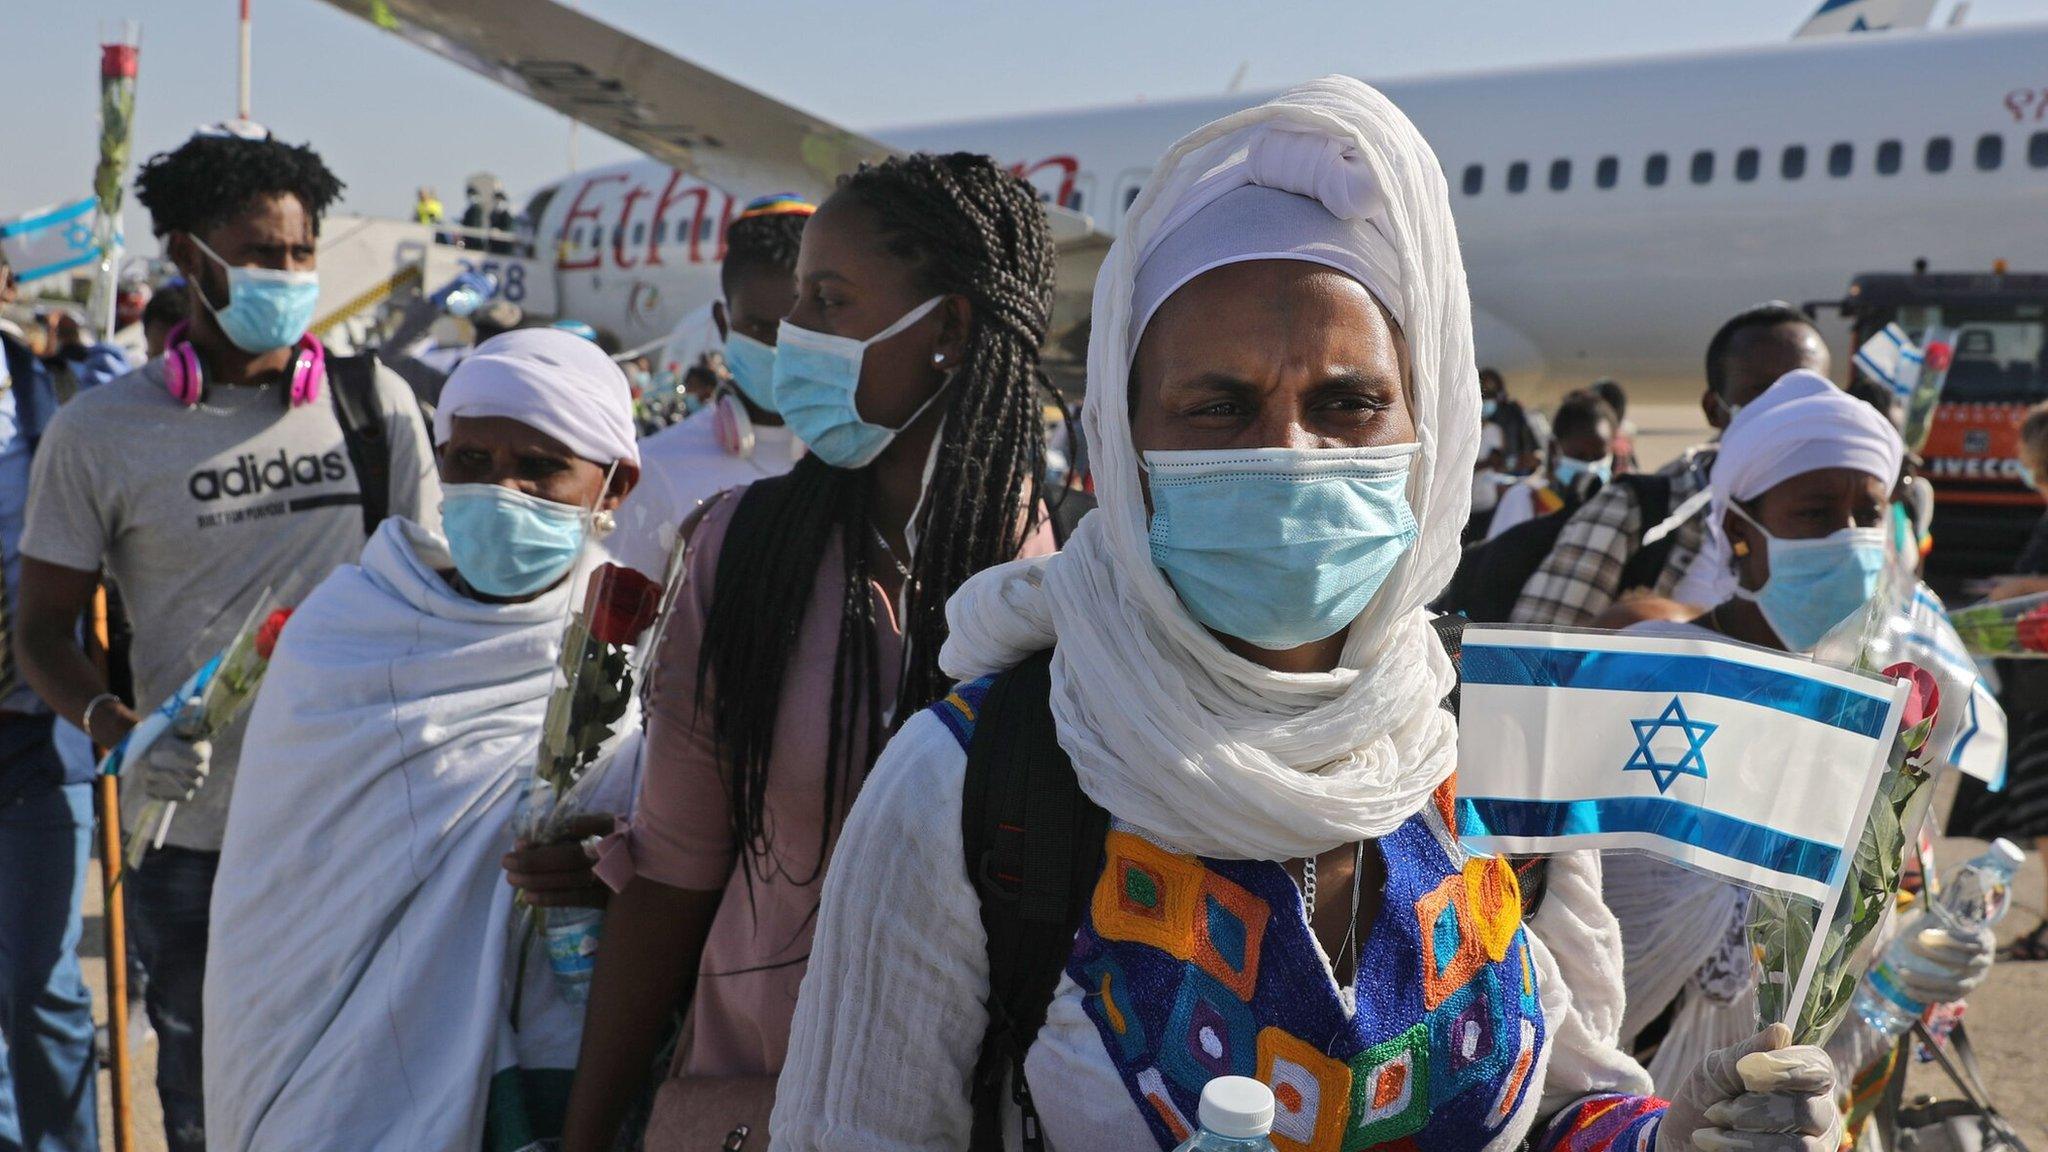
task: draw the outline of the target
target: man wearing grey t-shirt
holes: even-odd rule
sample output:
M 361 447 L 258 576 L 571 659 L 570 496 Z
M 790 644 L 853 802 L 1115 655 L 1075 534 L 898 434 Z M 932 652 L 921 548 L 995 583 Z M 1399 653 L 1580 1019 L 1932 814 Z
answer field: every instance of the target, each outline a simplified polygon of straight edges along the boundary
M 140 707 L 153 709 L 230 641 L 266 593 L 293 605 L 334 569 L 356 559 L 365 541 L 364 491 L 331 396 L 335 383 L 306 336 L 318 293 L 315 259 L 320 218 L 342 189 L 315 152 L 242 126 L 203 133 L 143 166 L 135 186 L 167 254 L 186 276 L 192 320 L 147 367 L 81 395 L 58 413 L 37 449 L 30 485 L 15 647 L 23 672 L 42 700 L 105 746 L 117 745 L 137 720 L 79 648 L 73 629 L 103 571 L 119 585 L 135 630 L 131 655 Z M 160 1042 L 158 1084 L 171 1152 L 202 1152 L 204 1139 L 200 1020 L 209 902 L 242 733 L 237 724 L 211 741 L 166 735 L 126 775 L 125 823 L 151 798 L 179 803 L 164 843 L 129 878 L 136 942 L 148 976 L 147 1005 Z M 377 370 L 376 393 L 389 451 L 388 511 L 437 528 L 439 493 L 429 444 L 412 396 L 394 374 Z

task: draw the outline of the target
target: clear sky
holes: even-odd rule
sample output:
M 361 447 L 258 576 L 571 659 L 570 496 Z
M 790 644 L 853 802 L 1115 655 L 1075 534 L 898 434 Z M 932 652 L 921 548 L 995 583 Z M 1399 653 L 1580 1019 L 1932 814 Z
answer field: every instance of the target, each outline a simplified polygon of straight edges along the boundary
M 1819 0 L 1559 0 L 1544 4 L 1470 0 L 1032 0 L 775 0 L 747 5 L 676 0 L 582 0 L 583 9 L 687 59 L 859 130 L 1008 112 L 1222 92 L 1242 66 L 1244 88 L 1255 92 L 1332 71 L 1366 78 L 1778 41 L 1787 38 Z M 564 119 L 317 0 L 254 0 L 254 116 L 288 139 L 311 141 L 349 186 L 345 210 L 401 216 L 422 182 L 457 200 L 463 178 L 480 169 L 500 174 L 516 198 L 570 170 L 570 135 Z M 135 141 L 137 159 L 179 143 L 196 125 L 233 115 L 237 0 L 0 0 L 0 216 L 87 193 L 97 145 L 97 48 L 101 32 L 128 18 L 141 21 L 143 41 Z M 2048 0 L 1973 0 L 1969 24 L 2048 19 Z M 623 158 L 631 151 L 587 129 L 580 132 L 575 160 L 583 167 Z M 148 251 L 146 219 L 130 210 L 127 233 Z M 1954 0 L 1942 0 L 1935 17 L 1944 21 Z

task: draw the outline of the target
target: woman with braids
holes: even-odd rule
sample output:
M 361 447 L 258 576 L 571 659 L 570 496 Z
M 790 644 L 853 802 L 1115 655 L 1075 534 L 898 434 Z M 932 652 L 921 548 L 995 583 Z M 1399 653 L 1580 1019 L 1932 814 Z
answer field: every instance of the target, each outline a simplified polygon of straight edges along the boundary
M 803 229 L 796 305 L 780 327 L 774 371 L 774 404 L 812 452 L 789 473 L 723 496 L 687 528 L 686 579 L 669 611 L 650 683 L 646 779 L 631 831 L 599 867 L 618 892 L 608 912 L 565 1137 L 567 1152 L 608 1149 L 672 1010 L 687 1005 L 691 1016 L 647 1136 L 649 1149 L 713 1147 L 739 1116 L 761 1128 L 783 1058 L 831 851 L 845 814 L 899 716 L 915 715 L 950 686 L 938 667 L 947 598 L 974 572 L 1052 547 L 1039 495 L 1044 452 L 1037 352 L 1050 313 L 1054 254 L 1043 215 L 1030 188 L 978 155 L 897 158 L 850 175 Z

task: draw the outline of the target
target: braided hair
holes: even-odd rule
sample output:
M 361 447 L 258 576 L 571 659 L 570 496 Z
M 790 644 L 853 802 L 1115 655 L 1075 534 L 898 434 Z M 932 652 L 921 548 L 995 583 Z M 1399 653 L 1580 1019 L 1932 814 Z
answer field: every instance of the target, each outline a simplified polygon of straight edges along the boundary
M 940 698 L 950 685 L 936 661 L 946 634 L 944 604 L 971 574 L 1014 558 L 1038 523 L 1045 450 L 1038 355 L 1051 315 L 1055 253 L 1042 210 L 1031 187 L 978 154 L 904 156 L 861 168 L 841 181 L 839 193 L 871 210 L 885 250 L 910 265 L 923 293 L 964 295 L 973 309 L 964 355 L 949 388 L 933 471 L 914 527 L 919 544 L 904 587 L 904 653 L 901 669 L 881 668 L 870 566 L 872 467 L 839 470 L 807 456 L 783 480 L 764 482 L 742 498 L 760 502 L 750 530 L 725 540 L 700 654 L 697 707 L 711 703 L 713 738 L 728 771 L 729 813 L 749 879 L 772 852 L 764 822 L 772 743 L 788 666 L 829 540 L 842 542 L 842 614 L 832 673 L 822 821 L 816 866 L 798 883 L 810 883 L 822 872 L 831 831 L 888 735 L 880 686 L 884 674 L 898 677 L 895 715 L 899 722 Z
M 725 239 L 726 247 L 721 264 L 721 285 L 729 295 L 742 276 L 763 270 L 791 277 L 796 265 L 803 229 L 814 210 L 813 206 L 789 196 L 762 197 L 749 203 L 727 228 Z

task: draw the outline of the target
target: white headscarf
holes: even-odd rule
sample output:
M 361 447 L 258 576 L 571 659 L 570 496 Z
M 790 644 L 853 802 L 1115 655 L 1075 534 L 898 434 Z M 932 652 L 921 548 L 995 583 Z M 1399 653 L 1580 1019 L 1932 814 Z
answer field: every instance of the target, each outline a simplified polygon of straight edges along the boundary
M 639 465 L 630 386 L 622 371 L 596 343 L 559 329 L 535 328 L 504 333 L 485 342 L 461 362 L 445 384 L 435 416 L 434 438 L 437 445 L 447 442 L 456 417 L 505 417 L 524 423 L 556 439 L 581 459 L 604 466 L 621 461 Z
M 1821 469 L 1854 468 L 1890 484 L 1898 479 L 1905 450 L 1898 431 L 1885 416 L 1815 372 L 1803 369 L 1788 373 L 1740 411 L 1723 434 L 1709 480 L 1711 493 L 1706 542 L 1673 595 L 1680 601 L 1712 608 L 1733 596 L 1737 585 L 1723 523 L 1732 503 L 1753 499 L 1788 478 Z
M 1437 704 L 1455 681 L 1423 608 L 1455 570 L 1481 420 L 1466 282 L 1440 165 L 1419 132 L 1389 100 L 1357 80 L 1330 76 L 1203 127 L 1174 146 L 1146 183 L 1102 269 L 1094 295 L 1085 427 L 1101 503 L 1058 555 L 994 568 L 970 580 L 947 606 L 951 636 L 940 658 L 947 673 L 965 678 L 1005 669 L 1054 642 L 1052 710 L 1084 791 L 1108 811 L 1182 850 L 1226 858 L 1287 859 L 1386 834 L 1420 809 L 1455 765 L 1455 723 Z M 1352 254 L 1379 253 L 1389 265 L 1369 285 L 1404 326 L 1412 361 L 1411 403 L 1420 446 L 1406 491 L 1421 534 L 1350 630 L 1338 669 L 1322 674 L 1278 673 L 1231 653 L 1190 616 L 1152 560 L 1127 403 L 1135 283 L 1146 258 L 1172 230 L 1230 191 L 1255 183 L 1312 198 L 1349 227 Z

